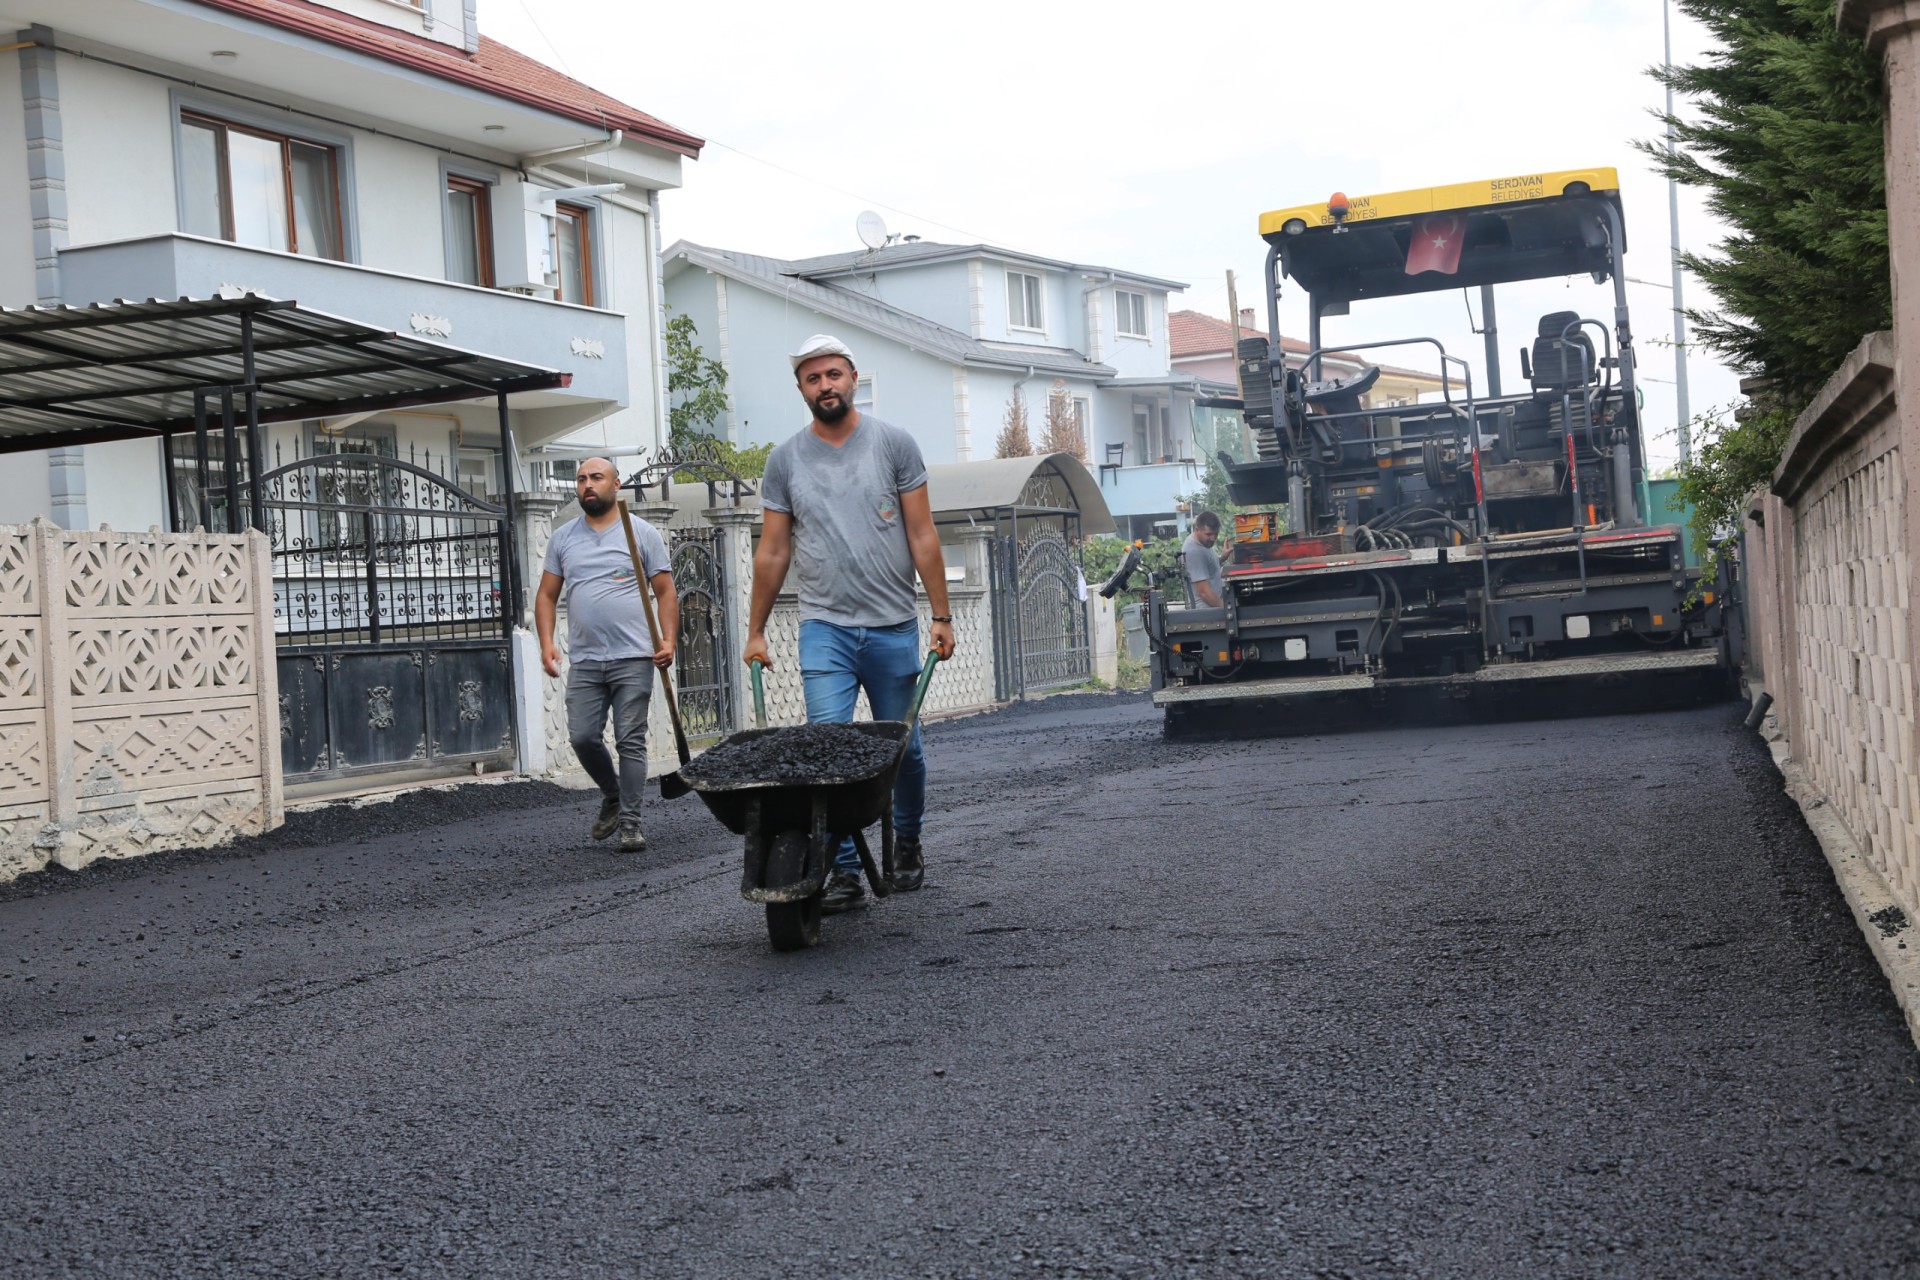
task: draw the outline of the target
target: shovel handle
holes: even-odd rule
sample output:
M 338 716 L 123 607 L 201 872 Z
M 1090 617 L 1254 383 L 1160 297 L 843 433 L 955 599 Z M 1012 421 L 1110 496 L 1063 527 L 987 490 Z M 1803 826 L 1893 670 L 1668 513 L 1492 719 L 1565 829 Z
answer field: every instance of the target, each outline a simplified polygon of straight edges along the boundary
M 618 516 L 624 531 L 640 595 L 651 644 L 656 650 L 660 642 L 660 633 L 648 580 L 633 530 L 628 507 L 624 500 L 617 500 Z M 671 671 L 662 668 L 659 673 L 662 690 L 670 715 L 678 757 L 683 766 L 690 761 L 690 753 L 673 688 Z M 667 781 L 662 778 L 662 792 L 666 793 Z
M 766 708 L 762 674 L 764 663 L 756 657 L 749 665 L 750 671 L 756 728 L 762 729 L 766 728 Z

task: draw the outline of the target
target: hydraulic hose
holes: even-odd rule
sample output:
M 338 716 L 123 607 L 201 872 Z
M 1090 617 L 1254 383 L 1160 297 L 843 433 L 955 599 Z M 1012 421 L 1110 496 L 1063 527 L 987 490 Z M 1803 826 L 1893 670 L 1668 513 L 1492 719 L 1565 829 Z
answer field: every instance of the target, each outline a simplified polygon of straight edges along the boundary
M 1395 632 L 1403 619 L 1404 601 L 1398 584 L 1390 575 L 1384 578 L 1394 597 L 1393 617 L 1381 639 L 1381 650 L 1383 658 Z
M 1446 526 L 1468 540 L 1472 540 L 1475 535 L 1461 523 L 1441 510 L 1429 506 L 1397 508 L 1370 522 L 1368 527 L 1373 529 L 1426 530 Z

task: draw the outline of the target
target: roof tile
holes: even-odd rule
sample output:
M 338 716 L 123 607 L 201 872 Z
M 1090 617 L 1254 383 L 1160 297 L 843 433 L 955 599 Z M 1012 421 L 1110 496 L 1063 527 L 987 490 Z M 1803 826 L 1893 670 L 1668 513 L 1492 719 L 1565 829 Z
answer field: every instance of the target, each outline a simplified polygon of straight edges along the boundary
M 482 34 L 475 53 L 369 21 L 305 0 L 194 0 L 200 4 L 291 30 L 579 121 L 610 129 L 620 129 L 642 141 L 695 158 L 705 142 Z
M 1027 367 L 1057 375 L 1109 378 L 1117 372 L 1111 366 L 1089 362 L 1080 352 L 1068 349 L 985 342 L 892 305 L 825 282 L 808 279 L 795 270 L 799 263 L 680 241 L 668 247 L 662 257 L 667 263 L 683 255 L 688 261 L 768 291 L 952 363 L 1013 368 Z
M 1170 351 L 1174 359 L 1228 352 L 1232 345 L 1227 321 L 1192 310 L 1180 310 L 1169 314 Z M 1282 335 L 1282 347 L 1288 353 L 1305 354 L 1309 349 L 1304 342 Z M 1239 338 L 1265 337 L 1263 330 L 1242 325 L 1237 328 Z

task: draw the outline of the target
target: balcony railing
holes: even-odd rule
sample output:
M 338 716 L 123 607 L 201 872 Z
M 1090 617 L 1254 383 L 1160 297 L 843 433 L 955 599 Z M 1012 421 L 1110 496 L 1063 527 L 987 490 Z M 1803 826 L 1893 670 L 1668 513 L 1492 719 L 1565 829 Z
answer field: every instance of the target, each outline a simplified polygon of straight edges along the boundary
M 1160 514 L 1175 511 L 1178 497 L 1199 491 L 1204 481 L 1199 460 L 1177 460 L 1173 462 L 1138 465 L 1102 466 L 1098 472 L 1102 495 L 1110 511 L 1116 516 Z

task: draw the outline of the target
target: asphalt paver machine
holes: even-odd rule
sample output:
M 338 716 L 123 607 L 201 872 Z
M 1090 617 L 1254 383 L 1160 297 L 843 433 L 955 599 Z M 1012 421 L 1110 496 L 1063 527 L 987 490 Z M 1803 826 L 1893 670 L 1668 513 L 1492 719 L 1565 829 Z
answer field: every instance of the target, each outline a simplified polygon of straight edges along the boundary
M 1240 517 L 1229 522 L 1222 608 L 1181 607 L 1179 588 L 1149 594 L 1153 700 L 1167 711 L 1169 731 L 1218 709 L 1264 703 L 1339 700 L 1417 688 L 1455 698 L 1685 676 L 1693 687 L 1724 687 L 1731 657 L 1722 620 L 1725 593 L 1685 563 L 1686 530 L 1645 508 L 1646 465 L 1624 274 L 1626 240 L 1616 171 L 1599 168 L 1537 173 L 1283 209 L 1263 215 L 1267 335 L 1239 343 L 1247 458 L 1220 457 Z M 1379 301 L 1450 290 L 1478 290 L 1485 333 L 1485 385 L 1476 385 L 1470 364 L 1433 337 L 1397 336 L 1324 349 L 1321 320 Z M 1565 278 L 1601 286 L 1599 316 L 1564 309 L 1529 317 L 1518 352 L 1519 380 L 1502 386 L 1494 285 Z M 1439 367 L 1439 393 L 1388 404 L 1374 391 L 1383 359 Z M 1308 352 L 1284 359 L 1278 309 L 1283 278 L 1306 290 L 1309 306 Z M 1321 377 L 1335 359 L 1358 375 Z

